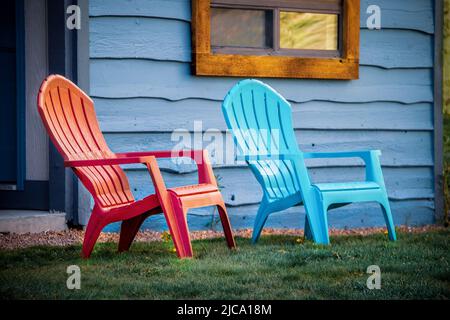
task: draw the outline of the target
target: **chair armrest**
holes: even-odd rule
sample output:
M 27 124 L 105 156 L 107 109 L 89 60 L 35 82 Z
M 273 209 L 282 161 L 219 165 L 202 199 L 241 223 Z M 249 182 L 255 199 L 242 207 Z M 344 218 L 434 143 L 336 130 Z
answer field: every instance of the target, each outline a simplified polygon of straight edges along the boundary
M 117 153 L 116 156 L 121 157 L 142 157 L 151 156 L 157 158 L 177 158 L 186 157 L 190 158 L 196 162 L 198 171 L 198 177 L 199 183 L 207 183 L 217 185 L 217 184 L 209 159 L 208 152 L 205 150 L 175 150 L 169 151 L 165 150 L 163 151 L 153 151 L 139 152 L 121 153 Z
M 154 156 L 130 156 L 128 157 L 124 156 L 114 158 L 99 159 L 79 160 L 72 160 L 64 161 L 64 167 L 84 167 L 97 166 L 114 165 L 127 164 L 140 163 L 145 164 L 149 162 Z
M 304 153 L 303 155 L 305 159 L 324 158 L 349 158 L 356 157 L 361 158 L 365 160 L 373 156 L 380 156 L 382 151 L 378 150 L 365 150 L 364 151 L 360 151 L 338 152 L 320 152 Z
M 366 151 L 356 151 L 344 152 L 322 153 L 304 153 L 304 157 L 309 159 L 316 158 L 351 158 L 355 157 L 360 158 L 364 161 L 366 166 L 365 170 L 366 174 L 366 181 L 370 181 L 375 182 L 385 189 L 384 179 L 382 174 L 381 165 L 379 158 L 381 154 L 381 150 L 368 150 Z
M 197 162 L 203 160 L 203 154 L 204 150 L 173 150 L 175 151 L 167 150 L 152 151 L 136 152 L 120 153 L 116 153 L 116 157 L 139 157 L 152 156 L 156 158 L 172 158 L 187 157 L 192 159 Z
M 298 153 L 294 154 L 295 153 L 291 154 L 272 154 L 252 155 L 239 155 L 237 156 L 237 160 L 244 161 L 255 161 L 274 160 L 293 160 L 298 159 L 302 157 L 302 154 Z
M 274 160 L 292 160 L 301 158 L 303 156 L 304 159 L 325 158 L 349 158 L 356 157 L 361 158 L 364 160 L 369 158 L 374 155 L 380 156 L 382 151 L 376 150 L 368 150 L 366 151 L 361 151 L 339 152 L 321 152 L 303 153 L 275 154 L 249 155 L 237 156 L 237 160 L 251 161 Z

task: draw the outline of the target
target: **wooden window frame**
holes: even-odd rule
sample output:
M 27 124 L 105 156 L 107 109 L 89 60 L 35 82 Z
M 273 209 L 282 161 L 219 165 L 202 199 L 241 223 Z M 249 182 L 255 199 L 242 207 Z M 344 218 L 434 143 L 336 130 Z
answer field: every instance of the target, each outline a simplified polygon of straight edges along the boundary
M 278 78 L 304 78 L 327 79 L 339 79 L 350 80 L 359 78 L 359 44 L 360 22 L 360 0 L 343 0 L 342 26 L 341 30 L 340 57 L 306 57 L 293 54 L 289 55 L 266 55 L 262 51 L 260 55 L 242 54 L 218 50 L 212 51 L 210 41 L 210 14 L 211 0 L 192 0 L 192 43 L 193 53 L 192 60 L 193 74 L 201 76 L 263 77 Z M 233 8 L 242 5 L 250 5 L 255 2 L 251 0 L 220 0 L 220 6 L 233 3 Z M 278 0 L 277 4 L 282 10 L 296 9 L 289 6 L 289 0 Z M 271 0 L 262 0 L 254 8 L 263 8 L 265 3 L 270 4 Z M 319 5 L 318 0 L 307 0 L 312 6 Z

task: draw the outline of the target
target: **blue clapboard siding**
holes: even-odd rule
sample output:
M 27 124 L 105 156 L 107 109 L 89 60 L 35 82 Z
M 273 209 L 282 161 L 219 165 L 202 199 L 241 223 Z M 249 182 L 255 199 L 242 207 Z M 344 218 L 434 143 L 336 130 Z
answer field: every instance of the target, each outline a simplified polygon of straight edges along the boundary
M 130 58 L 151 59 L 165 61 L 174 61 L 191 62 L 190 24 L 183 21 L 154 18 L 141 18 L 103 17 L 94 19 L 91 25 L 91 41 L 92 45 L 91 58 Z M 433 36 L 417 31 L 404 30 L 402 31 L 388 29 L 379 31 L 361 30 L 361 65 L 370 65 L 388 68 L 405 67 L 432 67 L 433 63 L 432 58 Z M 381 46 L 383 51 L 379 52 Z
M 182 128 L 193 130 L 195 121 L 199 120 L 197 115 L 201 114 L 204 129 L 211 128 L 222 130 L 226 129 L 221 110 L 221 101 L 214 101 L 203 99 L 186 99 L 178 101 L 170 101 L 158 98 L 144 98 L 122 99 L 94 98 L 95 104 L 98 116 L 102 124 L 102 129 L 106 132 L 170 132 L 175 128 Z M 326 129 L 403 130 L 422 131 L 433 130 L 433 119 L 432 114 L 433 104 L 429 102 L 407 104 L 395 102 L 343 103 L 324 101 L 311 101 L 303 103 L 292 103 L 294 127 L 298 129 Z M 123 105 L 127 105 L 127 112 L 123 113 Z M 391 121 L 385 121 L 387 112 Z M 170 117 L 171 122 L 165 121 Z
M 107 17 L 103 18 L 97 18 L 90 24 L 90 33 L 92 46 L 91 57 L 106 57 L 119 58 L 130 57 L 160 60 L 168 60 L 189 62 L 191 60 L 190 29 L 190 24 L 183 21 L 171 20 L 167 20 L 156 18 L 136 18 L 132 19 L 120 17 Z M 135 25 L 139 25 L 138 30 Z
M 211 77 L 193 77 L 190 73 L 190 63 L 153 61 L 138 59 L 123 59 L 119 60 L 101 59 L 92 59 L 90 73 L 91 81 L 97 85 L 91 85 L 91 95 L 95 97 L 121 98 L 140 97 L 152 97 L 161 98 L 173 101 L 190 98 L 198 98 L 214 100 L 222 100 L 227 92 L 239 79 L 231 77 L 227 78 Z M 302 102 L 314 100 L 324 100 L 342 102 L 397 101 L 405 103 L 430 102 L 434 100 L 432 86 L 433 76 L 432 69 L 385 69 L 369 66 L 360 66 L 360 79 L 356 81 L 350 81 L 334 80 L 330 81 L 316 80 L 280 79 L 265 79 L 265 81 L 289 100 L 296 102 Z
M 301 149 L 306 152 L 319 151 L 361 150 L 368 146 L 372 148 L 382 150 L 383 154 L 381 160 L 382 165 L 389 166 L 409 167 L 414 166 L 433 166 L 432 146 L 433 142 L 432 132 L 426 131 L 386 131 L 374 130 L 368 131 L 358 130 L 326 130 L 326 134 L 321 130 L 296 130 L 296 136 Z M 171 133 L 161 133 L 152 132 L 148 133 L 104 133 L 109 146 L 116 152 L 153 150 L 164 149 L 170 150 L 183 141 L 176 136 L 172 137 Z M 338 161 L 338 165 L 345 166 L 355 162 L 351 159 L 309 159 L 308 162 L 318 166 Z M 177 168 L 170 160 L 166 161 L 161 160 L 162 166 L 168 168 L 182 172 L 184 168 Z M 207 147 L 211 142 L 205 141 L 202 147 Z
M 371 148 L 382 150 L 382 165 L 396 224 L 420 225 L 434 222 L 433 157 L 433 44 L 434 30 L 433 0 L 361 0 L 361 14 L 360 79 L 355 81 L 279 79 L 263 79 L 292 102 L 294 127 L 300 147 L 305 151 L 325 151 L 354 150 Z M 167 149 L 180 145 L 179 136 L 171 134 L 174 129 L 182 129 L 209 137 L 226 130 L 220 106 L 225 93 L 240 79 L 236 78 L 197 77 L 191 76 L 190 0 L 90 0 L 90 15 L 91 95 L 94 99 L 101 127 L 112 150 L 116 152 Z M 214 164 L 234 228 L 251 227 L 262 193 L 254 177 L 244 163 Z M 364 171 L 361 161 L 356 159 L 346 159 L 340 161 L 320 160 L 308 161 L 311 177 L 314 182 L 353 180 L 364 179 Z M 378 225 L 384 224 L 381 212 L 376 204 L 358 204 L 331 211 L 329 216 L 330 226 L 339 228 Z M 159 160 L 167 186 L 185 185 L 197 182 L 195 165 L 175 163 L 169 160 Z M 144 166 L 131 165 L 125 167 L 135 196 L 139 199 L 154 191 L 150 177 Z M 270 216 L 268 226 L 303 228 L 304 212 L 301 206 Z M 188 219 L 192 229 L 216 228 L 217 213 L 211 208 L 191 210 Z M 366 8 L 372 4 L 379 5 L 382 12 L 382 30 L 367 30 L 366 25 Z M 144 228 L 165 229 L 166 225 L 162 216 L 147 218 Z M 194 127 L 194 121 L 203 121 L 200 127 Z M 210 148 L 211 144 L 205 141 L 204 148 Z M 117 224 L 107 230 L 118 230 Z
M 431 178 L 431 168 L 423 167 L 415 168 L 415 175 L 410 175 L 410 170 L 407 168 L 394 168 L 388 167 L 384 169 L 386 185 L 390 199 L 394 201 L 411 200 L 425 200 L 433 198 L 433 182 Z M 256 180 L 249 169 L 245 167 L 238 167 L 234 168 L 216 168 L 214 173 L 218 176 L 223 178 L 220 183 L 226 204 L 230 206 L 239 206 L 249 204 L 258 204 L 262 197 L 262 193 Z M 364 180 L 364 167 L 348 167 L 344 168 L 338 167 L 310 168 L 310 176 L 313 182 L 317 183 L 324 182 L 337 182 L 347 179 L 358 181 Z M 154 190 L 149 174 L 144 174 L 139 170 L 128 170 L 128 176 L 132 185 L 134 186 L 133 191 L 136 197 L 140 199 L 153 192 Z M 167 181 L 167 186 L 172 187 L 187 184 L 195 184 L 197 180 L 197 173 L 193 172 L 184 174 L 179 174 L 172 172 L 163 172 L 163 176 Z M 247 190 L 255 190 L 251 194 Z
M 186 0 L 90 0 L 90 17 L 112 16 L 131 17 L 152 17 L 185 21 L 190 23 L 191 17 L 191 0 Z M 364 14 L 367 7 L 374 4 L 379 6 L 382 10 L 382 24 L 383 28 L 405 29 L 418 30 L 430 34 L 434 33 L 433 4 L 433 0 L 361 0 L 361 28 L 366 28 L 366 22 L 368 15 Z
M 170 19 L 181 20 L 189 22 L 191 19 L 191 0 L 110 0 L 91 0 L 89 11 L 91 17 L 106 16 L 140 17 L 153 17 Z

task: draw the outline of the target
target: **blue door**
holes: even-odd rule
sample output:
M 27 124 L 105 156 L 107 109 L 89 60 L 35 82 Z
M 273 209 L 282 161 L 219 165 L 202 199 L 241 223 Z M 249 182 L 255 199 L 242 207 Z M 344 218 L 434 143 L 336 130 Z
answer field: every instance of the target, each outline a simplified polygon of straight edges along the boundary
M 23 33 L 22 28 L 17 28 L 18 22 L 18 17 L 21 1 L 9 0 L 3 0 L 0 12 L 0 189 L 16 188 L 20 189 L 21 181 L 21 166 L 23 159 L 19 159 L 23 141 L 19 141 L 21 137 L 19 129 L 25 125 L 19 121 L 24 121 L 21 115 L 21 108 L 19 95 L 23 93 L 18 82 L 20 75 L 17 71 L 23 70 L 23 66 L 18 65 L 23 62 L 20 56 L 22 53 L 20 40 L 24 37 L 18 33 Z

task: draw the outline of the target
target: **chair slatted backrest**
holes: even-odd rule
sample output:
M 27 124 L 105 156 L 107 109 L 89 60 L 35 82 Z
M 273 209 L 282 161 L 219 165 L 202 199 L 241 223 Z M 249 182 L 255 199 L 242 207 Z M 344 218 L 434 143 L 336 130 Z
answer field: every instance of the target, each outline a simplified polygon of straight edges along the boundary
M 38 110 L 49 135 L 53 143 L 65 160 L 90 160 L 116 157 L 108 147 L 99 126 L 95 113 L 93 101 L 84 92 L 68 79 L 58 75 L 51 75 L 44 80 L 41 86 L 38 97 Z M 129 186 L 127 177 L 120 166 L 97 166 L 95 167 L 86 167 L 74 168 L 75 172 L 100 206 L 109 207 L 126 204 L 135 201 Z
M 279 94 L 269 86 L 257 80 L 248 79 L 239 82 L 229 91 L 222 105 L 223 112 L 229 129 L 231 129 L 236 142 L 243 155 L 258 155 L 301 154 L 293 130 L 290 104 Z M 289 196 L 300 191 L 297 167 L 299 164 L 306 171 L 302 160 L 294 163 L 288 160 L 268 160 L 248 161 L 250 167 L 270 197 L 277 198 Z

